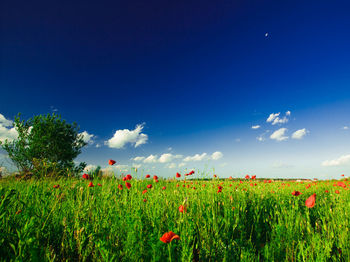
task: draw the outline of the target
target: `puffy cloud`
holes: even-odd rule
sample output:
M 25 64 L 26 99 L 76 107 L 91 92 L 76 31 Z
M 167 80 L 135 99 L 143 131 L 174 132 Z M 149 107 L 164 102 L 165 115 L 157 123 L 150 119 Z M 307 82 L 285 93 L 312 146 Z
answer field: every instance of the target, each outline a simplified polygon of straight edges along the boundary
M 95 165 L 90 164 L 86 166 L 84 170 L 84 172 L 88 172 L 93 171 L 98 167 Z
M 344 126 L 343 128 L 344 130 L 348 130 L 350 128 L 348 126 Z
M 6 119 L 1 113 L 0 115 L 0 124 L 6 127 L 9 127 L 13 125 L 13 121 Z
M 262 126 L 258 125 L 254 125 L 250 128 L 254 129 L 258 129 Z
M 223 156 L 222 152 L 217 151 L 215 152 L 211 155 L 211 159 L 213 160 L 217 160 L 223 157 Z
M 198 154 L 193 155 L 195 156 L 187 156 L 186 159 L 185 157 L 183 161 L 187 162 L 194 161 L 200 161 L 204 160 L 208 158 L 207 155 L 207 153 L 204 153 L 200 155 Z
M 124 147 L 127 143 L 134 144 L 135 148 L 143 144 L 147 143 L 148 137 L 146 134 L 141 133 L 143 129 L 144 125 L 143 124 L 141 125 L 137 125 L 135 129 L 133 130 L 125 129 L 121 130 L 117 130 L 112 138 L 105 142 L 111 148 L 115 148 L 119 149 Z
M 129 166 L 127 165 L 115 165 L 113 166 L 109 166 L 105 168 L 101 169 L 102 172 L 107 173 L 121 172 L 127 172 L 129 170 Z
M 179 167 L 183 167 L 187 164 L 184 163 L 181 163 L 177 166 Z
M 299 130 L 298 130 L 293 133 L 292 136 L 293 139 L 301 139 L 305 136 L 308 131 L 304 128 Z
M 275 132 L 271 134 L 270 139 L 271 139 L 278 141 L 283 141 L 288 139 L 288 135 L 287 137 L 285 134 L 287 130 L 287 128 L 281 128 L 275 131 Z
M 151 153 L 151 155 L 144 159 L 143 162 L 146 163 L 155 163 L 159 160 L 158 159 L 156 155 L 152 155 Z
M 274 113 L 270 114 L 267 120 L 266 121 L 266 122 L 270 122 L 273 124 L 271 125 L 282 124 L 286 123 L 290 120 L 288 118 L 291 114 L 290 110 L 289 112 L 288 110 L 283 118 L 278 117 L 280 116 L 280 113 Z
M 141 161 L 145 159 L 145 157 L 141 157 L 140 156 L 136 157 L 130 160 L 137 161 Z
M 141 168 L 142 165 L 140 164 L 135 164 L 135 163 L 131 166 L 134 168 Z
M 322 161 L 322 166 L 339 166 L 344 165 L 350 163 L 350 154 L 348 155 L 344 155 L 339 157 L 339 158 L 331 160 L 327 160 L 323 162 Z
M 256 139 L 261 142 L 265 141 L 265 139 L 262 135 L 256 138 Z
M 273 122 L 275 119 L 276 118 L 281 114 L 279 113 L 273 113 L 271 114 L 270 114 L 266 121 L 267 122 Z
M 158 161 L 161 163 L 167 163 L 172 161 L 174 157 L 172 154 L 168 153 L 164 154 L 162 154 L 159 159 Z
M 89 143 L 87 144 L 92 144 L 94 143 L 93 139 L 94 135 L 92 134 L 90 134 L 86 131 L 81 132 L 83 133 L 79 133 L 79 135 L 82 135 L 84 142 Z

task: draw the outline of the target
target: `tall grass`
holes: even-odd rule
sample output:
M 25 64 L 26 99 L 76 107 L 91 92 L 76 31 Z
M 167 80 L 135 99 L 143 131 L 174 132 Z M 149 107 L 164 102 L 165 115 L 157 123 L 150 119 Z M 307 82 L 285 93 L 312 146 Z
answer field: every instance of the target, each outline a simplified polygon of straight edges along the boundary
M 180 261 L 350 261 L 350 194 L 346 187 L 333 186 L 334 181 L 312 183 L 247 181 L 213 180 L 207 181 L 199 180 L 187 181 L 161 180 L 157 183 L 152 179 L 131 179 L 131 189 L 126 189 L 125 182 L 115 179 L 93 180 L 94 187 L 88 187 L 89 181 L 71 178 L 62 180 L 39 180 L 19 181 L 12 179 L 0 179 L 0 260 L 6 261 Z M 170 230 L 180 236 L 180 240 L 173 240 L 169 245 L 160 241 L 160 237 Z M 317 195 L 315 208 L 305 207 L 305 200 L 314 193 Z M 295 190 L 301 191 L 302 195 L 296 197 L 290 193 Z M 187 212 L 181 213 L 178 209 L 180 205 L 185 205 Z M 149 183 L 154 186 L 143 194 Z M 222 192 L 218 193 L 218 184 L 223 187 Z M 118 190 L 118 184 L 123 185 L 123 190 Z M 336 195 L 335 190 L 341 191 Z M 306 188 L 307 183 L 312 185 Z

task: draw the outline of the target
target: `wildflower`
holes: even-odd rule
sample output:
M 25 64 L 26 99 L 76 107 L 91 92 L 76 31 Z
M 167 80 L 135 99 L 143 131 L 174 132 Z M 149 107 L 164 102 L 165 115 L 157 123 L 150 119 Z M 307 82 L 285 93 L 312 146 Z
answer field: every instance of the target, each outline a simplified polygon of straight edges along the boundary
M 117 162 L 115 161 L 111 159 L 108 161 L 109 165 L 113 165 Z
M 97 185 L 101 187 L 102 187 L 102 186 L 99 182 Z
M 179 212 L 183 213 L 186 212 L 187 212 L 186 207 L 182 205 L 180 205 L 179 208 Z
M 147 199 L 143 199 L 143 202 L 147 202 Z
M 53 188 L 59 188 L 60 187 L 58 183 L 57 185 L 54 185 Z
M 154 180 L 158 180 L 158 178 L 155 174 L 153 177 Z
M 147 173 L 146 178 L 150 178 L 150 175 L 148 174 Z
M 18 212 L 17 210 L 15 214 L 17 215 L 21 213 L 22 211 L 23 210 L 18 210 Z
M 146 188 L 145 190 L 143 190 L 142 194 L 144 194 L 148 192 Z
M 82 178 L 88 180 L 89 179 L 89 175 L 85 173 L 82 175 Z
M 231 175 L 229 178 L 229 180 L 232 180 L 233 179 Z
M 337 185 L 338 186 L 345 188 L 346 188 L 346 184 L 342 182 L 338 182 Z
M 127 176 L 126 174 L 126 179 L 129 180 L 133 179 L 132 178 L 132 177 L 129 173 Z
M 119 190 L 123 190 L 123 186 L 120 184 L 119 183 L 118 188 Z
M 327 190 L 325 190 L 325 193 L 329 193 L 329 191 Z
M 305 202 L 305 205 L 310 208 L 314 207 L 316 199 L 316 195 L 315 193 L 309 197 Z
M 293 190 L 292 195 L 297 196 L 301 195 L 302 193 L 298 191 L 294 191 Z
M 176 177 L 179 178 L 181 177 L 181 174 L 177 173 L 176 172 Z
M 335 193 L 338 194 L 340 193 L 339 190 L 335 190 Z
M 150 185 L 147 185 L 147 188 L 151 189 L 152 188 L 152 184 L 148 184 Z
M 163 185 L 162 190 L 165 190 L 167 188 L 164 186 Z
M 218 190 L 217 193 L 223 192 L 222 191 L 223 187 L 222 186 L 218 186 Z
M 340 176 L 344 177 L 346 175 L 343 174 Z
M 91 181 L 88 186 L 89 187 L 94 187 L 93 183 Z
M 215 174 L 212 176 L 215 178 L 217 178 L 217 175 Z
M 255 178 L 256 180 L 256 175 L 254 175 L 250 178 L 254 180 Z
M 195 173 L 193 169 L 192 171 L 189 172 L 189 175 L 193 175 Z
M 159 181 L 160 180 L 155 180 L 155 183 L 158 183 Z
M 128 182 L 126 182 L 125 185 L 127 188 L 128 189 L 132 188 L 131 187 L 131 184 Z
M 163 236 L 159 239 L 163 242 L 166 243 L 170 243 L 172 240 L 177 239 L 178 239 L 179 241 L 180 237 L 171 231 L 168 232 L 163 234 Z
M 248 175 L 246 175 L 245 178 L 248 179 L 251 177 Z

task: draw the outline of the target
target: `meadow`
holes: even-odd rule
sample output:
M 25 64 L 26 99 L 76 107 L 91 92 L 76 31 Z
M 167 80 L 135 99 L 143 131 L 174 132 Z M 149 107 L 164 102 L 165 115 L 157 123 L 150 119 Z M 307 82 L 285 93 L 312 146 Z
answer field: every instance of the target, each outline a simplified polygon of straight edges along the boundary
M 132 173 L 132 177 L 96 179 L 82 178 L 17 180 L 13 178 L 0 179 L 0 261 L 7 261 L 350 261 L 350 203 L 349 182 L 341 176 L 339 180 L 327 181 L 274 181 L 244 178 L 238 180 L 213 178 L 209 179 L 196 179 L 196 174 L 169 179 L 140 176 Z M 316 199 L 313 207 L 306 206 L 306 200 L 315 193 Z

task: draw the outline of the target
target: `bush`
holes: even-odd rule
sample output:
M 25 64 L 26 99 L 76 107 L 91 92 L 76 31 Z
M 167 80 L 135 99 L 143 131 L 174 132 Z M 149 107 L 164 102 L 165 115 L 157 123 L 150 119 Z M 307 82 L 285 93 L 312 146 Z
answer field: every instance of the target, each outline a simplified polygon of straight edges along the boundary
M 81 162 L 77 167 L 73 161 L 81 152 L 81 148 L 87 144 L 83 141 L 83 136 L 78 133 L 79 128 L 76 123 L 70 124 L 60 118 L 62 117 L 54 113 L 53 114 L 41 115 L 35 116 L 26 121 L 20 119 L 20 114 L 16 117 L 13 125 L 18 133 L 18 138 L 12 141 L 0 142 L 3 149 L 7 152 L 9 157 L 22 173 L 35 172 L 35 176 L 45 176 L 50 174 L 67 175 L 67 172 L 80 172 L 85 168 L 86 164 Z

